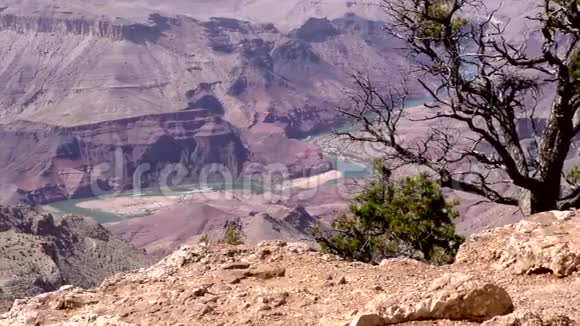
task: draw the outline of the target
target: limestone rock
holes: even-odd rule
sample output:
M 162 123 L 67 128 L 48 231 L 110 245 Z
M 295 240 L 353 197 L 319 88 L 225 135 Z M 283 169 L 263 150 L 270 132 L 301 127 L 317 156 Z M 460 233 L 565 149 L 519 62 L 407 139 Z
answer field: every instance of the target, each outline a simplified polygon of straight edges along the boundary
M 528 312 L 518 312 L 509 315 L 496 317 L 481 324 L 484 326 L 574 326 L 578 324 L 569 318 L 564 316 L 560 316 L 544 317 L 534 313 Z
M 233 263 L 228 263 L 223 265 L 222 268 L 222 269 L 227 270 L 233 270 L 248 269 L 250 266 L 250 264 L 242 262 L 235 262 Z
M 361 315 L 359 316 L 348 325 L 350 326 L 382 326 L 386 324 L 384 318 L 377 314 L 364 314 L 366 315 Z
M 383 267 L 387 267 L 391 265 L 404 264 L 416 265 L 420 265 L 423 264 L 423 263 L 415 259 L 413 259 L 405 257 L 401 257 L 399 258 L 384 259 L 380 262 L 379 266 Z
M 219 274 L 219 279 L 224 282 L 230 284 L 237 284 L 248 277 L 247 272 L 242 271 L 238 270 L 233 270 L 231 271 L 225 271 Z
M 566 277 L 577 271 L 580 265 L 580 216 L 574 211 L 561 212 L 557 211 L 552 211 L 534 215 L 516 224 L 488 232 L 479 236 L 476 240 L 466 244 L 462 247 L 457 257 L 457 261 L 461 263 L 470 263 L 480 261 L 492 261 L 498 269 L 507 270 L 519 275 L 526 274 L 551 273 L 559 277 Z
M 186 265 L 193 262 L 198 262 L 206 249 L 202 246 L 185 245 L 181 247 L 176 251 L 162 260 L 157 264 L 149 268 L 146 273 L 149 277 L 156 278 L 162 278 L 168 275 L 170 275 L 176 272 L 181 268 Z
M 285 269 L 277 266 L 265 265 L 260 265 L 248 271 L 246 275 L 249 276 L 254 277 L 265 280 L 285 276 Z
M 260 242 L 255 246 L 258 248 L 279 248 L 286 247 L 287 245 L 287 243 L 283 241 L 279 240 L 266 240 Z
M 385 324 L 394 324 L 408 321 L 445 319 L 481 322 L 497 316 L 509 314 L 514 311 L 514 305 L 509 295 L 504 289 L 493 284 L 483 282 L 464 274 L 448 274 L 434 281 L 430 288 L 421 292 L 413 292 L 406 295 L 396 294 L 385 294 L 381 295 L 367 305 L 367 310 L 372 313 L 378 313 L 384 320 Z

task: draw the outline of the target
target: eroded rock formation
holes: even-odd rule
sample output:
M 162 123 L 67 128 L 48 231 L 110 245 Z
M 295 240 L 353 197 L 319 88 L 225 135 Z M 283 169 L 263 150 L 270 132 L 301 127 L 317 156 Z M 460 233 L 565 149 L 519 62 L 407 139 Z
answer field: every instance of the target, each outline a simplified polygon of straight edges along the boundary
M 106 277 L 118 272 L 125 272 L 148 265 L 152 262 L 151 258 L 146 257 L 145 253 L 118 239 L 102 226 L 90 220 L 75 216 L 57 217 L 24 207 L 0 207 L 0 302 L 24 297 L 55 290 L 64 285 L 73 284 L 79 287 L 92 287 L 97 285 Z
M 473 236 L 476 240 L 466 244 L 456 259 L 460 262 L 468 262 L 480 259 L 484 259 L 494 264 L 497 269 L 507 270 L 515 274 L 552 274 L 558 277 L 567 277 L 579 271 L 580 263 L 580 241 L 570 239 L 580 239 L 580 218 L 577 211 L 554 211 L 534 215 L 518 223 Z

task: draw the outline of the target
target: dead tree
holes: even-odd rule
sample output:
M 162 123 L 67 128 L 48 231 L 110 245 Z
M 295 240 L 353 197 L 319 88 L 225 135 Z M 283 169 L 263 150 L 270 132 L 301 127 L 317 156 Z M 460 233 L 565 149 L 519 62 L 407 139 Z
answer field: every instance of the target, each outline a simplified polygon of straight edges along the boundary
M 529 49 L 527 40 L 515 42 L 505 36 L 506 25 L 495 18 L 497 10 L 491 10 L 478 0 L 381 0 L 389 19 L 387 31 L 405 44 L 413 60 L 418 81 L 433 99 L 433 103 L 428 105 L 427 114 L 416 121 L 438 124 L 426 139 L 411 144 L 401 139 L 400 126 L 407 117 L 404 108 L 406 91 L 392 91 L 386 94 L 367 77 L 361 75 L 355 76 L 356 92 L 351 95 L 352 105 L 342 111 L 361 124 L 361 130 L 338 133 L 353 140 L 378 144 L 385 149 L 385 161 L 392 164 L 421 166 L 431 171 L 441 182 L 443 186 L 479 195 L 493 202 L 511 205 L 522 205 L 522 197 L 505 190 L 511 187 L 523 190 L 528 194 L 530 213 L 580 206 L 580 184 L 564 188 L 564 164 L 574 139 L 580 130 L 580 46 L 580 13 L 577 0 L 544 0 L 538 14 L 530 17 L 538 27 L 536 37 L 541 40 L 541 49 L 534 52 Z M 525 124 L 534 130 L 531 142 L 524 145 L 518 130 Z M 542 111 L 538 106 L 545 91 L 554 94 L 550 107 Z

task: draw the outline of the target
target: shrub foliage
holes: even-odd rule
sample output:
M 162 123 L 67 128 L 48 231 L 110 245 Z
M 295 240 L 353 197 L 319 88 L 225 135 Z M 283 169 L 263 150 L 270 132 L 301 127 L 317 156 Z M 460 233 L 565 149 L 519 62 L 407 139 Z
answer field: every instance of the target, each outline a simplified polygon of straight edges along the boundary
M 243 240 L 244 235 L 243 234 L 240 227 L 233 223 L 228 223 L 225 229 L 224 238 L 222 242 L 226 244 L 235 246 L 236 245 L 240 245 L 244 243 Z
M 452 262 L 464 238 L 457 234 L 453 221 L 459 214 L 452 209 L 458 203 L 446 201 L 439 185 L 423 174 L 391 182 L 387 171 L 382 168 L 382 163 L 378 162 L 375 169 L 375 177 L 366 191 L 357 196 L 348 213 L 342 214 L 332 222 L 332 226 L 334 230 L 324 234 L 318 227 L 314 232 L 317 240 L 325 251 L 353 260 L 375 263 L 385 258 L 404 256 L 423 259 L 432 263 L 441 264 Z

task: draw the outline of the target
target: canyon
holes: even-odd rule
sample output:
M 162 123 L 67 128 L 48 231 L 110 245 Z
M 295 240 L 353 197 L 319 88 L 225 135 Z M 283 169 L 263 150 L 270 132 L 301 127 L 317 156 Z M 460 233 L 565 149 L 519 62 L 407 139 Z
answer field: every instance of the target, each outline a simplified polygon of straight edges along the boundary
M 222 228 L 226 220 L 249 219 L 257 212 L 278 216 L 303 206 L 312 217 L 327 222 L 347 206 L 354 194 L 324 181 L 316 185 L 318 194 L 301 197 L 313 190 L 299 181 L 323 174 L 350 175 L 349 171 L 335 171 L 344 157 L 333 151 L 334 145 L 305 140 L 342 127 L 347 119 L 336 109 L 347 105 L 352 83 L 351 74 L 361 72 L 392 87 L 407 87 L 411 101 L 420 107 L 425 91 L 409 76 L 411 63 L 400 43 L 384 31 L 384 16 L 376 2 L 335 0 L 313 1 L 286 1 L 273 7 L 272 1 L 222 0 L 217 2 L 197 1 L 28 1 L 0 0 L 0 135 L 4 141 L 0 145 L 0 204 L 54 205 L 48 209 L 55 214 L 73 213 L 97 218 L 124 239 L 132 239 L 143 247 L 167 252 L 187 239 Z M 479 198 L 461 196 L 459 229 L 466 234 L 517 221 L 522 215 L 515 209 L 478 203 Z M 286 180 L 298 179 L 285 197 L 263 199 L 271 189 L 261 189 L 262 194 L 239 197 L 248 204 L 239 206 L 238 201 L 192 197 L 188 193 L 209 187 L 214 191 L 251 185 L 272 176 L 272 169 Z M 524 16 L 515 12 L 533 10 L 528 2 L 516 1 L 500 10 L 500 18 L 514 17 L 514 31 L 522 30 Z M 338 148 L 354 148 L 350 156 L 363 167 L 376 156 L 373 151 L 361 153 L 362 147 L 339 140 Z M 405 127 L 406 138 L 420 137 L 428 125 L 415 123 Z M 115 214 L 113 196 L 120 196 L 130 213 Z M 97 197 L 98 209 L 81 209 L 92 197 Z M 181 236 L 165 234 L 181 224 L 192 226 L 178 230 Z M 165 198 L 141 197 L 142 193 L 161 193 Z M 156 201 L 139 207 L 139 201 Z M 157 229 L 166 236 L 154 235 Z
M 580 210 L 546 212 L 525 218 L 520 208 L 483 202 L 480 197 L 446 189 L 446 197 L 459 200 L 457 230 L 468 237 L 453 265 L 435 266 L 405 258 L 388 259 L 376 266 L 349 261 L 320 251 L 311 229 L 328 230 L 333 219 L 346 211 L 355 196 L 367 188 L 371 162 L 386 149 L 333 136 L 332 130 L 355 130 L 340 109 L 351 106 L 352 74 L 366 74 L 382 89 L 408 90 L 405 121 L 397 132 L 413 145 L 439 126 L 420 119 L 433 109 L 423 104 L 431 100 L 416 79 L 428 84 L 433 81 L 411 69 L 413 63 L 400 42 L 385 31 L 385 16 L 377 1 L 327 0 L 0 0 L 0 206 L 0 224 L 0 314 L 0 325 L 314 325 L 325 326 L 434 325 L 574 325 L 578 319 L 580 254 Z M 525 0 L 485 0 L 490 9 L 498 7 L 497 18 L 509 24 L 505 37 L 518 40 L 532 30 L 526 17 L 535 14 L 537 2 Z M 535 155 L 538 129 L 543 130 L 553 90 L 545 88 L 538 104 L 538 119 L 516 125 L 524 149 Z M 568 169 L 580 163 L 577 137 L 565 163 Z M 243 245 L 226 245 L 229 230 L 234 229 Z M 446 124 L 463 137 L 470 136 L 463 124 Z M 474 19 L 481 19 L 482 12 L 466 12 Z
M 348 197 L 338 196 L 330 184 L 318 195 L 299 198 L 308 191 L 310 178 L 322 177 L 315 187 L 342 177 L 322 147 L 302 140 L 309 136 L 330 131 L 346 121 L 336 108 L 343 103 L 353 72 L 373 67 L 372 75 L 404 74 L 408 67 L 407 59 L 383 29 L 383 23 L 375 18 L 369 4 L 335 1 L 317 3 L 285 2 L 285 19 L 270 17 L 271 2 L 222 1 L 219 7 L 203 1 L 139 2 L 18 1 L 1 0 L 0 9 L 0 127 L 0 204 L 48 205 L 49 212 L 60 217 L 71 213 L 93 217 L 118 236 L 159 257 L 201 234 L 209 233 L 218 239 L 225 223 L 240 223 L 251 242 L 276 237 L 292 240 L 311 239 L 308 228 L 319 218 L 330 218 L 344 208 Z M 259 193 L 242 196 L 236 191 L 231 192 L 242 199 L 200 199 L 188 193 L 209 187 L 214 190 L 259 185 L 276 173 L 292 185 L 286 197 L 263 198 L 274 189 L 260 189 Z M 107 211 L 117 196 L 132 213 L 123 214 Z M 310 224 L 295 230 L 287 219 L 296 212 Z M 79 209 L 84 201 L 97 200 L 98 209 Z M 415 97 L 423 97 L 416 84 L 412 87 Z M 142 196 L 157 192 L 164 198 Z M 141 210 L 138 201 L 148 201 Z
M 404 74 L 408 65 L 402 53 L 397 52 L 394 42 L 382 29 L 382 23 L 362 16 L 349 3 L 331 2 L 326 7 L 339 8 L 341 13 L 322 17 L 305 12 L 287 29 L 257 19 L 253 22 L 232 18 L 196 17 L 174 13 L 184 3 L 174 2 L 173 11 L 164 11 L 148 3 L 109 4 L 110 7 L 89 4 L 1 1 L 0 6 L 0 81 L 0 133 L 7 141 L 2 144 L 0 202 L 41 204 L 68 199 L 101 195 L 89 188 L 129 190 L 133 186 L 132 175 L 142 163 L 154 163 L 154 171 L 148 172 L 141 187 L 158 184 L 163 165 L 179 163 L 187 167 L 189 181 L 198 181 L 195 176 L 207 164 L 219 164 L 227 168 L 234 179 L 239 178 L 250 163 L 266 166 L 276 164 L 287 165 L 290 178 L 308 177 L 332 169 L 319 147 L 298 141 L 304 137 L 329 130 L 345 122 L 336 109 L 350 84 L 350 73 L 372 66 L 374 75 Z M 99 171 L 101 164 L 114 165 L 113 146 L 122 147 L 121 176 Z M 90 181 L 88 175 L 104 173 Z M 136 10 L 122 10 L 134 5 Z

